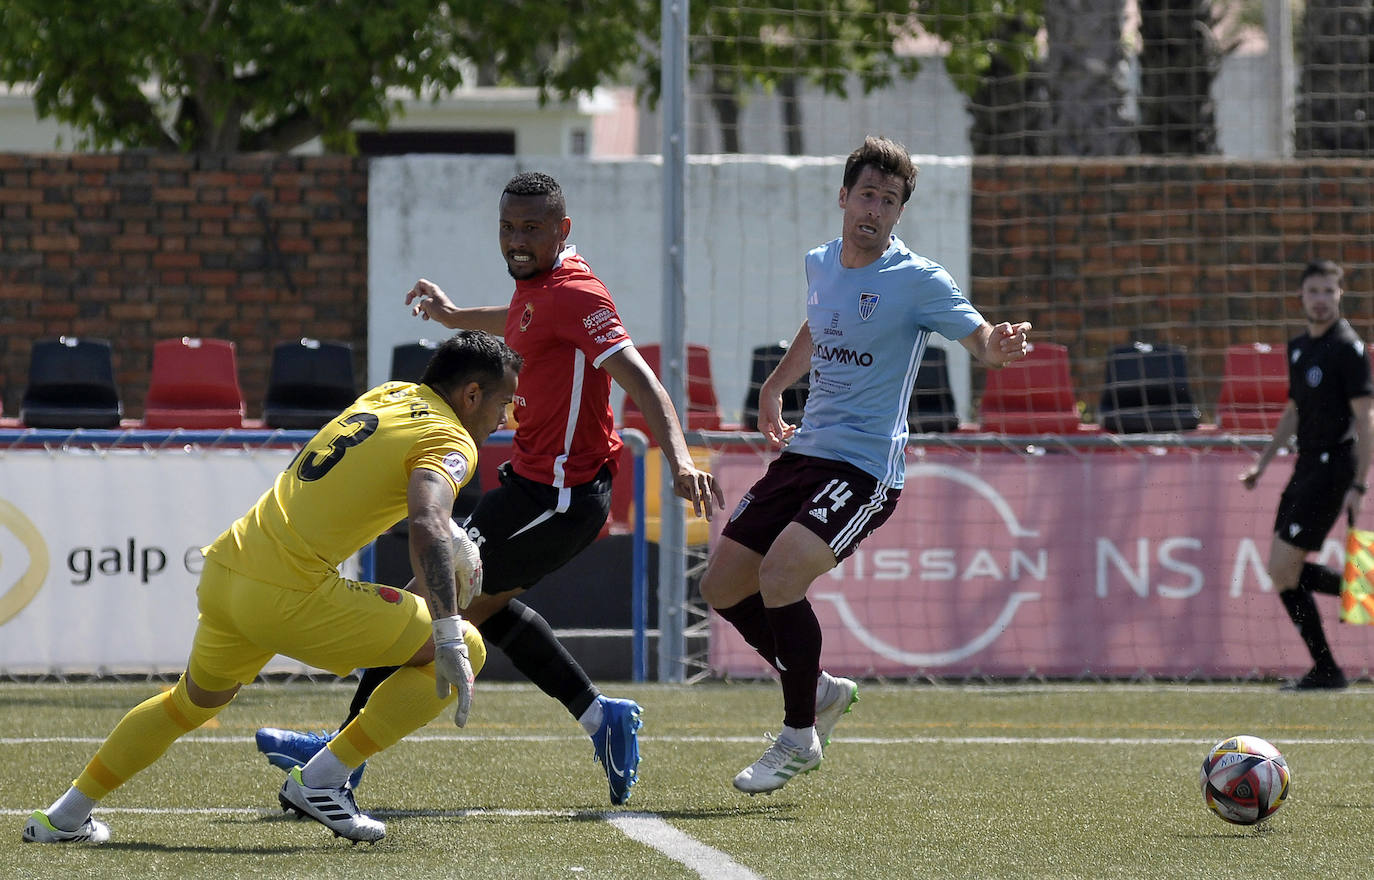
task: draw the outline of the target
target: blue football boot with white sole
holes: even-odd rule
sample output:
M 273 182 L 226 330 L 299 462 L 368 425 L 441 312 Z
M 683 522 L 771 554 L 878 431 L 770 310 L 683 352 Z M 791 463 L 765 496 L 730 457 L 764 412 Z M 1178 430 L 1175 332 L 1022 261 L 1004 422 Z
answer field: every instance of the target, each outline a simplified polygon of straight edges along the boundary
M 294 767 L 303 766 L 334 737 L 335 733 L 318 733 L 272 728 L 261 728 L 256 731 L 255 738 L 257 749 L 265 755 L 270 764 L 289 773 Z M 349 787 L 356 790 L 366 766 L 365 762 L 354 770 L 348 781 Z
M 605 770 L 608 778 L 610 800 L 613 805 L 621 805 L 629 801 L 631 788 L 637 781 L 637 769 L 640 759 L 636 732 L 642 727 L 642 708 L 632 700 L 608 698 L 600 695 L 597 700 L 602 706 L 603 716 L 600 726 L 592 738 L 596 757 Z

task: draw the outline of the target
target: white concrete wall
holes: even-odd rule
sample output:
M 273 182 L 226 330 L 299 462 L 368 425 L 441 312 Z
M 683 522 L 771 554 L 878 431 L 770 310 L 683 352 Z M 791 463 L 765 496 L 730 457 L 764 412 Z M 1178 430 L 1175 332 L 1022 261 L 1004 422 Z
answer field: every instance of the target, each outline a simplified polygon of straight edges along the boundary
M 633 338 L 639 343 L 660 342 L 662 306 L 661 174 L 656 158 L 599 162 L 561 158 L 534 161 L 516 157 L 409 157 L 378 159 L 371 164 L 369 196 L 369 383 L 387 379 L 392 346 L 421 337 L 442 338 L 439 328 L 410 317 L 402 297 L 419 276 L 435 281 L 463 305 L 507 303 L 513 287 L 496 245 L 498 200 L 506 181 L 520 169 L 551 173 L 564 188 L 572 224 L 571 240 L 606 283 Z M 688 176 L 686 338 L 711 347 L 714 383 L 726 420 L 738 420 L 747 388 L 750 353 L 755 346 L 793 336 L 804 315 L 805 280 L 802 259 L 808 249 L 839 234 L 841 214 L 836 202 L 844 165 L 841 158 L 737 157 L 693 157 Z M 968 279 L 970 161 L 960 158 L 917 157 L 921 168 L 917 189 L 896 232 L 915 250 L 945 265 L 961 285 Z M 961 346 L 951 349 L 951 371 L 962 414 L 968 416 L 967 358 Z

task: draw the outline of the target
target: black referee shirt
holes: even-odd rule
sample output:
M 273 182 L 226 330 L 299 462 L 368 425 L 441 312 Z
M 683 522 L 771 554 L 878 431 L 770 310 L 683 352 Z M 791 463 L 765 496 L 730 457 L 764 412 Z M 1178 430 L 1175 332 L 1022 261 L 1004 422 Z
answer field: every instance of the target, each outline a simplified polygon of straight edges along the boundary
M 1305 333 L 1288 342 L 1289 397 L 1295 402 L 1298 414 L 1297 446 L 1300 453 L 1330 449 L 1352 441 L 1355 435 L 1350 399 L 1374 395 L 1374 384 L 1364 345 L 1348 322 L 1342 318 L 1320 336 L 1314 338 Z

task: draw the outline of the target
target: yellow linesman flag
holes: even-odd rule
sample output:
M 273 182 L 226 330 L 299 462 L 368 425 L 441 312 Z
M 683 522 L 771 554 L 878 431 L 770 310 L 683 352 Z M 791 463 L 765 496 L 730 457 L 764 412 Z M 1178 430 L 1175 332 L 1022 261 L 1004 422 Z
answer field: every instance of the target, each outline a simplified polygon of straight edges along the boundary
M 1340 618 L 1342 622 L 1357 624 L 1374 624 L 1374 532 L 1350 528 L 1347 536 L 1345 569 L 1341 589 L 1341 609 Z

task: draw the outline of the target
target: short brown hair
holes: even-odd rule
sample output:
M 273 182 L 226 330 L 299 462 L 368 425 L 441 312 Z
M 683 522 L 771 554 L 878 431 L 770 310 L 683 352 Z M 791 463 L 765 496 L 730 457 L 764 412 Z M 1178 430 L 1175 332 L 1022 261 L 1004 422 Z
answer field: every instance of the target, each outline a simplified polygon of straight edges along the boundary
M 903 205 L 907 202 L 914 190 L 918 169 L 904 146 L 900 143 L 885 137 L 869 135 L 862 146 L 851 153 L 846 163 L 842 185 L 847 189 L 852 188 L 865 167 L 871 165 L 883 173 L 900 177 L 904 183 Z
M 1318 275 L 1332 276 L 1339 285 L 1343 277 L 1343 270 L 1334 260 L 1314 260 L 1308 263 L 1300 277 L 1299 287 L 1309 278 Z

